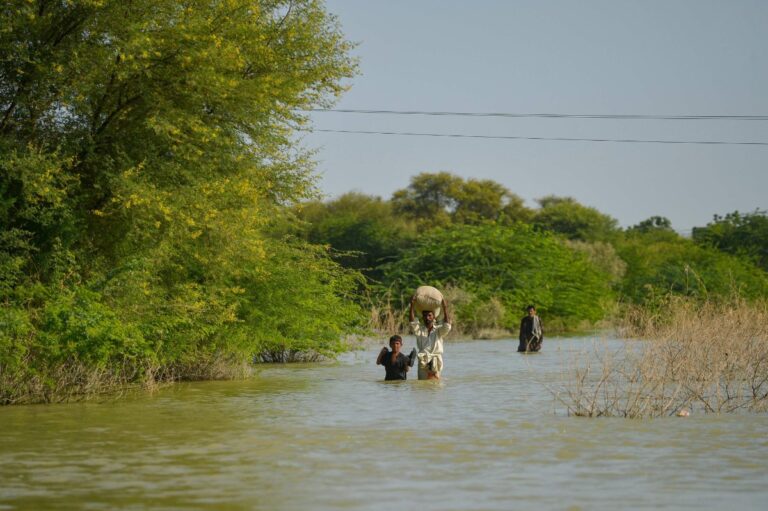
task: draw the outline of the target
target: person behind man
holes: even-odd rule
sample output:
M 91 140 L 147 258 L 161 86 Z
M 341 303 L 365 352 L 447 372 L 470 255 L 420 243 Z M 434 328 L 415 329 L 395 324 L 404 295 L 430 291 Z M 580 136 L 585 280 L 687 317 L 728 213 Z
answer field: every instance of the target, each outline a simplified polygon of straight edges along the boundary
M 529 305 L 526 309 L 528 314 L 522 318 L 520 327 L 518 352 L 538 352 L 541 348 L 543 341 L 543 331 L 541 321 L 533 305 Z
M 383 365 L 385 369 L 385 381 L 398 380 L 407 380 L 407 370 L 414 365 L 416 358 L 416 349 L 414 348 L 408 358 L 401 353 L 402 343 L 402 338 L 398 335 L 393 335 L 389 341 L 391 352 L 384 346 L 378 356 L 376 362 L 377 365 Z
M 414 307 L 416 296 L 411 298 L 409 319 L 411 332 L 416 336 L 419 363 L 418 370 L 418 380 L 439 379 L 443 368 L 443 339 L 450 331 L 452 327 L 448 309 L 444 299 L 440 302 L 444 316 L 444 322 L 436 325 L 434 311 L 422 310 L 423 325 L 416 319 Z

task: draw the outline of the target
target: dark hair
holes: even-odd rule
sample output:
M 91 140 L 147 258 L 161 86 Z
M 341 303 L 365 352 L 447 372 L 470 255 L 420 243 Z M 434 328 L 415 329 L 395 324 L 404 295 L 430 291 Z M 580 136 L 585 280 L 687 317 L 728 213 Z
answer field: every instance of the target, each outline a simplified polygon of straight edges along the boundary
M 530 304 L 526 307 L 526 311 L 535 310 L 535 306 L 531 304 Z
M 402 339 L 400 335 L 393 335 L 389 340 L 390 344 L 394 342 L 399 341 L 402 343 Z

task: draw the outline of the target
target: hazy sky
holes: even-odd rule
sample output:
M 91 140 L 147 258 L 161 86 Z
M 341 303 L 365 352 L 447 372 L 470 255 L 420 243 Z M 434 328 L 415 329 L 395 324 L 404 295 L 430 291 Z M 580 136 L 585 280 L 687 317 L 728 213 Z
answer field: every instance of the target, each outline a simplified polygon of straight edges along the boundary
M 361 72 L 336 108 L 351 109 L 531 113 L 682 115 L 768 115 L 768 0 L 555 1 L 433 0 L 326 0 L 327 9 L 337 16 L 347 37 L 356 42 Z M 494 179 L 535 206 L 535 199 L 550 194 L 567 195 L 617 218 L 626 227 L 654 215 L 667 216 L 680 232 L 711 221 L 713 214 L 768 208 L 768 146 L 631 144 L 582 142 L 468 139 L 325 133 L 306 135 L 304 144 L 318 149 L 320 187 L 330 198 L 352 190 L 388 198 L 419 172 L 449 171 L 466 178 Z M 768 121 L 698 121 L 483 118 L 314 113 L 316 129 L 389 131 L 503 136 L 677 140 L 768 141 Z

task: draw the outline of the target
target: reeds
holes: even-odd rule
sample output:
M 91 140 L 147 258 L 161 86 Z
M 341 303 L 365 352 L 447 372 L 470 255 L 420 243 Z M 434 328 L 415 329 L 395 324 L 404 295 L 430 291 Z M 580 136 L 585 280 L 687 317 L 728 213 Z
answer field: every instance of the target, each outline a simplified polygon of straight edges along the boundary
M 671 297 L 664 307 L 655 312 L 636 308 L 628 309 L 618 329 L 625 336 L 634 336 L 636 340 L 627 340 L 617 349 L 611 349 L 608 342 L 595 343 L 593 353 L 582 353 L 568 364 L 564 386 L 556 392 L 557 399 L 565 405 L 569 414 L 580 416 L 654 417 L 702 412 L 710 413 L 761 412 L 768 410 L 768 306 L 764 303 L 747 303 L 738 299 L 727 303 L 700 303 Z
M 407 331 L 407 313 L 393 307 L 391 303 L 387 302 L 379 305 L 372 304 L 367 327 L 370 331 L 384 335 Z
M 155 364 L 136 364 L 128 358 L 120 364 L 101 366 L 88 365 L 74 359 L 64 361 L 37 371 L 18 369 L 14 371 L 0 364 L 0 405 L 43 403 L 56 403 L 107 398 L 111 399 L 136 390 L 153 391 L 164 385 L 178 381 L 235 379 L 249 376 L 253 367 L 245 360 L 219 354 L 212 354 L 188 363 L 179 362 L 160 366 Z
M 6 366 L 0 365 L 0 405 L 62 402 L 91 399 L 98 396 L 111 395 L 119 395 L 131 387 L 140 386 L 151 388 L 155 385 L 154 378 L 145 385 L 135 382 L 142 382 L 146 373 L 143 369 L 128 363 L 115 367 L 89 366 L 75 360 L 69 360 L 46 368 L 45 371 L 13 370 Z

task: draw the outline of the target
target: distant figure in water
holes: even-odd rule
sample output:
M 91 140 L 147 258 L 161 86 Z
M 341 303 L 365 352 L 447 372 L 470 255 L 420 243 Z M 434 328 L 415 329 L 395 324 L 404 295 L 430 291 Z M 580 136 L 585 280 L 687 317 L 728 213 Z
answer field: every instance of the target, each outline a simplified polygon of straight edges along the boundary
M 423 326 L 416 318 L 415 311 L 416 294 L 411 299 L 409 319 L 411 332 L 416 336 L 419 363 L 418 370 L 418 380 L 439 380 L 443 367 L 443 338 L 451 331 L 451 322 L 449 312 L 444 299 L 440 302 L 445 319 L 442 323 L 436 324 L 434 311 L 426 310 L 422 311 Z
M 520 327 L 518 352 L 538 352 L 541 348 L 543 341 L 543 331 L 541 321 L 533 305 L 529 305 L 526 309 L 528 314 L 522 318 Z
M 386 372 L 385 377 L 385 381 L 396 380 L 406 380 L 408 370 L 415 362 L 417 353 L 415 347 L 412 351 L 409 357 L 407 357 L 401 353 L 402 343 L 402 338 L 398 335 L 393 335 L 389 341 L 391 351 L 383 347 L 378 356 L 376 362 L 377 365 L 383 365 Z

